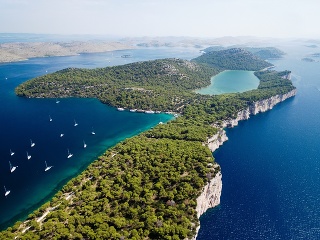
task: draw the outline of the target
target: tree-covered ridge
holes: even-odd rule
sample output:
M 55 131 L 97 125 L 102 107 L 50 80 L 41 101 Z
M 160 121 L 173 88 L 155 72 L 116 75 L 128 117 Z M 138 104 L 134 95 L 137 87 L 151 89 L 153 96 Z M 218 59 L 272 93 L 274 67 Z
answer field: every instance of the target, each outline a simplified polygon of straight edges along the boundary
M 207 64 L 214 68 L 221 69 L 226 70 L 224 69 L 233 70 L 246 70 L 255 71 L 263 69 L 273 65 L 259 58 L 253 54 L 243 49 L 239 48 L 233 48 L 231 49 L 208 52 L 192 60 L 194 62 Z
M 274 47 L 240 47 L 252 53 L 256 56 L 264 60 L 272 58 L 281 58 L 285 53 L 279 49 Z M 239 46 L 224 47 L 220 46 L 211 46 L 213 47 L 209 47 L 203 50 L 204 52 L 208 52 L 224 50 L 234 48 L 239 48 Z
M 108 151 L 91 165 L 81 174 L 72 180 L 60 191 L 54 196 L 52 200 L 30 215 L 27 222 L 23 224 L 19 222 L 13 227 L 0 233 L 0 239 L 13 239 L 16 235 L 21 239 L 168 239 L 182 239 L 193 236 L 197 226 L 196 199 L 205 183 L 220 170 L 216 167 L 212 167 L 213 159 L 210 150 L 199 141 L 149 137 L 150 133 L 147 133 L 124 141 Z M 46 212 L 50 212 L 42 221 L 38 221 Z M 21 230 L 28 228 L 26 233 L 22 234 Z
M 211 76 L 217 74 L 218 70 L 214 69 L 202 64 L 197 64 L 189 61 L 178 59 L 164 59 L 158 60 L 133 63 L 125 65 L 94 69 L 95 70 L 70 68 L 30 80 L 22 84 L 16 88 L 16 94 L 20 96 L 35 97 L 95 97 L 99 99 L 103 102 L 112 106 L 131 108 L 147 109 L 166 111 L 176 111 L 188 102 L 195 95 L 191 90 L 209 85 Z
M 133 63 L 125 65 L 94 69 L 84 69 L 70 68 L 66 69 L 30 80 L 18 86 L 15 91 L 17 95 L 31 97 L 93 97 L 97 98 L 104 103 L 112 106 L 133 109 L 137 109 L 181 112 L 184 106 L 191 103 L 198 96 L 192 90 L 204 87 L 210 84 L 210 78 L 221 71 L 227 69 L 257 70 L 272 65 L 241 49 L 233 49 L 205 54 L 191 61 L 176 59 L 165 59 Z

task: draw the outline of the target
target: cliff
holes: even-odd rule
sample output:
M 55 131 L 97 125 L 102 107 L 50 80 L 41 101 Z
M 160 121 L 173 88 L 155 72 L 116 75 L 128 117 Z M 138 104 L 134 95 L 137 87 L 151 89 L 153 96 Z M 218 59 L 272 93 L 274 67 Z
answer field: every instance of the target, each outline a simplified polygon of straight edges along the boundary
M 249 119 L 250 115 L 255 115 L 260 112 L 264 112 L 270 110 L 277 104 L 287 99 L 296 95 L 296 89 L 295 89 L 285 94 L 276 95 L 264 100 L 262 100 L 252 103 L 248 108 L 244 109 L 238 113 L 235 119 L 230 119 L 224 120 L 220 126 L 222 127 L 217 133 L 207 140 L 206 144 L 212 152 L 219 148 L 224 142 L 228 140 L 226 133 L 223 129 L 225 127 L 232 127 L 237 126 L 240 120 L 245 120 Z M 220 199 L 222 188 L 222 175 L 219 171 L 213 179 L 211 179 L 203 189 L 201 195 L 197 199 L 197 205 L 196 209 L 198 218 L 210 208 L 212 208 L 220 204 Z M 195 240 L 197 235 L 190 240 Z M 197 232 L 201 228 L 198 225 Z M 217 124 L 213 125 L 217 127 Z
M 227 127 L 232 127 L 237 126 L 239 121 L 244 120 L 250 119 L 250 115 L 255 115 L 261 112 L 265 112 L 272 109 L 275 105 L 287 99 L 296 95 L 296 89 L 293 90 L 285 94 L 281 94 L 273 96 L 267 99 L 262 100 L 252 103 L 248 108 L 241 110 L 243 111 L 238 112 L 237 117 L 233 119 L 227 119 L 223 121 L 221 126 L 222 128 Z
M 217 133 L 207 140 L 207 143 L 206 143 L 209 149 L 213 152 L 221 146 L 224 142 L 228 140 L 228 138 L 226 134 L 225 130 L 221 129 Z

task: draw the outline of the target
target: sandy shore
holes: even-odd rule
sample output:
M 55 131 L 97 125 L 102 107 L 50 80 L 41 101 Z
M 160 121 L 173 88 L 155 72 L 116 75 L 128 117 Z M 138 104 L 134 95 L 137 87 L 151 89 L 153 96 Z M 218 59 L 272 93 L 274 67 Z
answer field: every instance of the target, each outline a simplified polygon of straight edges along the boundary
M 19 43 L 6 43 L 0 44 L 0 63 L 21 61 L 36 57 L 66 56 L 76 55 L 82 53 L 92 53 L 105 52 L 109 51 L 131 49 L 135 47 L 118 42 L 97 42 L 89 41 L 85 42 L 79 41 L 74 41 L 72 42 L 41 42 Z

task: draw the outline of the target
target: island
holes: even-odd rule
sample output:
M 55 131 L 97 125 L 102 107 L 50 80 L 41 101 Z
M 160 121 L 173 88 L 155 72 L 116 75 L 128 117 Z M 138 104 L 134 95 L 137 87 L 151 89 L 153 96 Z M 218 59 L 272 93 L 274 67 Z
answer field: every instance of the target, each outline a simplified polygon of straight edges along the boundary
M 96 41 L 73 41 L 71 42 L 37 42 L 5 43 L 0 43 L 0 63 L 9 62 L 23 61 L 31 58 L 40 57 L 67 56 L 77 55 L 83 53 L 92 53 L 105 52 L 109 51 L 130 49 L 134 48 L 133 46 L 126 44 L 118 42 Z
M 317 61 L 309 57 L 304 57 L 306 58 L 302 58 L 301 60 L 307 62 L 315 62 Z
M 272 65 L 243 49 L 228 49 L 216 52 L 205 54 L 190 61 L 178 59 L 164 59 L 133 63 L 127 65 L 93 69 L 85 69 L 69 68 L 24 82 L 16 88 L 16 94 L 23 97 L 51 98 L 68 97 L 94 97 L 109 105 L 126 110 L 133 109 L 162 112 L 179 113 L 179 116 L 165 124 L 161 124 L 137 136 L 127 139 L 108 150 L 79 175 L 68 182 L 53 198 L 20 222 L 0 233 L 0 239 L 172 239 L 195 239 L 199 226 L 199 217 L 209 208 L 219 204 L 222 186 L 222 176 L 220 167 L 215 161 L 211 153 L 228 139 L 223 128 L 236 126 L 238 121 L 247 119 L 252 115 L 272 109 L 276 104 L 296 94 L 296 90 L 290 79 L 290 70 L 281 72 L 265 70 Z M 193 90 L 209 85 L 211 76 L 228 69 L 253 70 L 260 81 L 258 89 L 245 92 L 217 95 L 212 96 L 196 94 Z
M 243 47 L 243 49 L 250 52 L 256 56 L 260 58 L 265 60 L 268 59 L 272 59 L 284 57 L 282 56 L 286 54 L 284 52 L 274 47 Z M 218 46 L 212 46 L 202 50 L 202 52 L 208 53 L 209 52 L 224 50 L 230 49 L 232 48 L 236 48 L 237 46 L 226 47 Z

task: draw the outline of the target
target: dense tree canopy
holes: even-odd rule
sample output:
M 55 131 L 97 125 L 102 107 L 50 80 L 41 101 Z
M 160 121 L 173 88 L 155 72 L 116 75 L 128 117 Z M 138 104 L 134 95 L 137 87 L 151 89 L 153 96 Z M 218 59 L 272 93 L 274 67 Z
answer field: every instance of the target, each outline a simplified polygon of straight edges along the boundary
M 146 132 L 122 142 L 107 151 L 78 176 L 72 179 L 47 203 L 29 215 L 26 222 L 20 222 L 0 233 L 0 239 L 12 239 L 16 237 L 20 239 L 183 239 L 193 237 L 198 223 L 196 211 L 196 199 L 205 185 L 220 170 L 218 165 L 213 165 L 214 160 L 210 151 L 206 146 L 206 140 L 218 131 L 212 124 L 228 118 L 233 118 L 241 110 L 249 106 L 253 102 L 291 91 L 294 87 L 288 78 L 289 72 L 262 71 L 254 73 L 261 80 L 258 89 L 242 93 L 227 94 L 214 96 L 195 94 L 192 90 L 209 84 L 208 80 L 210 76 L 221 71 L 208 65 L 176 59 L 166 59 L 132 64 L 115 67 L 91 70 L 83 69 L 67 69 L 28 81 L 15 89 L 18 95 L 32 97 L 65 97 L 70 96 L 95 97 L 111 105 L 131 108 L 169 110 L 180 111 L 182 115 L 166 124 L 160 124 Z M 238 66 L 242 66 L 243 62 L 239 59 Z M 233 53 L 228 58 L 234 58 Z
M 273 65 L 263 60 L 252 53 L 245 50 L 241 48 L 231 48 L 231 49 L 216 51 L 212 51 L 204 54 L 192 60 L 198 63 L 202 63 L 207 64 L 212 67 L 218 69 L 239 70 L 246 70 L 255 71 L 260 70 L 269 67 Z
M 272 58 L 281 58 L 285 53 L 282 51 L 274 47 L 243 47 L 243 49 L 250 52 L 256 56 L 264 60 Z M 204 49 L 203 51 L 207 53 L 208 52 L 224 50 L 238 47 L 236 46 L 225 47 L 219 46 L 214 46 Z

